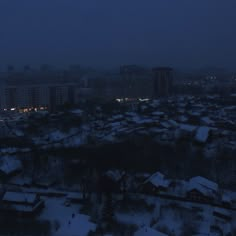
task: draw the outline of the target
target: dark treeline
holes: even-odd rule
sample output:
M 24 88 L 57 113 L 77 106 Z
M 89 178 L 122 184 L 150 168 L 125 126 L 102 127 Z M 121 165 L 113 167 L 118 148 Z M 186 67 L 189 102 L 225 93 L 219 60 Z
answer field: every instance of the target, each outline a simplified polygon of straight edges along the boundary
M 209 178 L 218 182 L 224 186 L 231 188 L 235 187 L 232 176 L 232 166 L 236 164 L 232 153 L 227 153 L 221 150 L 214 159 L 208 159 L 204 157 L 201 147 L 192 146 L 186 142 L 179 142 L 172 146 L 164 146 L 147 139 L 137 141 L 130 141 L 114 144 L 109 144 L 92 148 L 88 147 L 70 149 L 50 150 L 50 155 L 63 157 L 65 165 L 65 175 L 69 174 L 71 180 L 75 180 L 77 176 L 87 171 L 97 169 L 95 170 L 101 173 L 110 169 L 117 169 L 133 173 L 142 172 L 153 173 L 160 170 L 170 178 L 188 179 L 188 178 L 199 175 Z

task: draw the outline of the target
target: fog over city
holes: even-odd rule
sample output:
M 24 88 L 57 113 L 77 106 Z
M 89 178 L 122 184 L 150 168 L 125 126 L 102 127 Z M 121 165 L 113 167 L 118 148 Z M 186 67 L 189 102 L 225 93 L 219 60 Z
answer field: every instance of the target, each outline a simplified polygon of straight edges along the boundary
M 52 1 L 44 0 L 39 1 L 25 0 L 13 0 L 9 1 L 3 0 L 0 4 L 0 28 L 1 32 L 0 47 L 0 68 L 4 69 L 6 64 L 12 64 L 19 65 L 30 64 L 35 66 L 44 63 L 62 66 L 74 63 L 105 68 L 116 67 L 121 64 L 168 65 L 184 68 L 199 68 L 206 66 L 224 67 L 230 69 L 235 69 L 236 53 L 236 32 L 235 27 L 236 17 L 235 12 L 236 4 L 234 0 L 223 1 L 219 0 L 200 0 L 196 1 L 182 0 L 178 1 L 164 0 L 122 0 L 118 1 L 100 0 L 71 0 L 67 1 L 63 0 Z
M 0 0 L 0 236 L 204 236 L 236 236 L 236 41 L 236 0 L 113 0 Z

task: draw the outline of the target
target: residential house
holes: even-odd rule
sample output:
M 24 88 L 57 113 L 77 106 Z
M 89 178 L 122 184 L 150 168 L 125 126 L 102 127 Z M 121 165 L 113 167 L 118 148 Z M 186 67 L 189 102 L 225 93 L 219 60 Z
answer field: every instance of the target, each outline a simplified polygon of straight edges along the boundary
M 152 175 L 140 186 L 141 192 L 149 194 L 157 194 L 161 192 L 166 192 L 168 188 L 169 184 L 169 181 L 165 179 L 165 177 L 162 173 L 158 172 L 157 172 Z
M 186 197 L 191 200 L 199 202 L 214 202 L 216 199 L 218 195 L 218 184 L 203 177 L 199 176 L 198 176 L 190 179 L 187 187 L 186 193 Z
M 224 208 L 215 207 L 213 211 L 213 215 L 219 218 L 227 221 L 231 221 L 232 217 L 229 210 L 223 209 Z
M 16 159 L 15 157 L 5 156 L 0 159 L 0 178 L 5 180 L 6 179 L 15 175 L 19 173 L 22 169 L 23 168 L 22 165 L 21 161 Z
M 2 200 L 1 201 L 1 210 L 5 212 L 16 214 L 22 216 L 29 216 L 29 217 L 33 216 L 38 212 L 44 207 L 44 201 L 40 199 L 40 198 L 37 194 L 31 193 L 19 192 L 15 192 L 7 191 L 3 196 Z

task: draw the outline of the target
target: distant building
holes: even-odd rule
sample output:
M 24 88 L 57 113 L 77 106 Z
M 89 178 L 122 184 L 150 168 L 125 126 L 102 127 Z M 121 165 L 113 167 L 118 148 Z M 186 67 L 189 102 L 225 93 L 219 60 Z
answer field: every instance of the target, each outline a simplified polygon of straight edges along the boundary
M 9 87 L 5 88 L 5 95 L 4 93 L 5 97 L 5 104 L 3 104 L 3 108 L 15 108 L 17 105 L 17 88 L 15 87 Z
M 156 67 L 158 68 L 153 68 L 153 75 L 154 97 L 159 97 L 168 96 L 172 94 L 173 80 L 173 69 L 169 67 Z
M 54 110 L 63 106 L 66 104 L 78 104 L 81 100 L 82 96 L 82 92 L 90 94 L 89 88 L 82 88 L 76 84 L 64 83 L 49 83 L 35 84 L 26 84 L 11 86 L 1 86 L 0 89 L 1 94 L 0 95 L 0 109 L 28 111 L 31 110 L 46 110 L 44 109 Z M 80 93 L 77 92 L 79 89 Z
M 48 72 L 53 70 L 53 67 L 51 65 L 47 64 L 42 64 L 40 67 L 40 71 L 43 72 Z
M 30 65 L 25 65 L 24 68 L 23 68 L 25 73 L 29 72 L 30 70 L 31 72 L 31 68 Z
M 8 65 L 7 68 L 8 73 L 13 73 L 15 70 L 14 66 L 12 65 Z
M 62 106 L 69 102 L 69 90 L 68 86 L 58 85 L 59 86 L 55 85 L 56 86 L 52 85 L 54 86 L 50 86 L 50 109 L 53 110 L 57 109 L 57 108 Z
M 125 65 L 120 67 L 120 74 L 122 82 L 123 88 L 123 96 L 126 97 L 131 97 L 135 98 L 140 97 L 145 97 L 150 96 L 151 86 L 151 79 L 149 75 L 148 70 L 140 66 L 136 65 Z

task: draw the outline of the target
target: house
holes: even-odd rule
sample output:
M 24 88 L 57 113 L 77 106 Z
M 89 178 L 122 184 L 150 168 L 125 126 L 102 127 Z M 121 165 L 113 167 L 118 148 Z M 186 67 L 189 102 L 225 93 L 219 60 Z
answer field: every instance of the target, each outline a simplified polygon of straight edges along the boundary
M 135 232 L 134 231 L 134 236 L 167 236 L 169 235 L 160 232 L 152 228 L 148 227 L 144 227 L 139 229 Z
M 180 124 L 178 128 L 176 129 L 175 136 L 178 138 L 185 139 L 192 138 L 192 136 L 193 136 L 196 129 L 196 126 L 188 124 Z
M 201 126 L 203 127 L 199 127 L 196 132 L 195 137 L 194 137 L 196 142 L 203 144 L 207 142 L 209 136 L 210 128 L 205 126 Z
M 134 176 L 134 178 L 135 182 L 141 184 L 142 183 L 150 177 L 150 174 L 148 173 L 136 173 Z
M 206 116 L 207 117 L 202 117 L 201 120 L 201 124 L 205 125 L 210 126 L 214 125 L 214 121 L 208 117 Z
M 168 188 L 169 184 L 169 181 L 165 179 L 165 177 L 162 173 L 158 172 L 156 172 L 147 179 L 140 187 L 141 191 L 148 194 L 157 194 L 161 192 L 166 192 Z
M 186 193 L 186 197 L 191 200 L 201 202 L 212 202 L 217 198 L 218 192 L 218 184 L 203 177 L 199 176 L 198 176 L 190 179 L 187 187 Z
M 23 187 L 32 187 L 32 178 L 28 176 L 20 175 L 16 175 L 18 176 L 14 176 L 11 178 L 10 179 L 7 183 L 10 185 Z
M 232 203 L 232 199 L 230 193 L 224 192 L 222 195 L 221 201 L 223 206 L 226 207 L 231 207 Z
M 215 207 L 213 211 L 213 215 L 219 218 L 223 219 L 227 221 L 231 221 L 232 217 L 229 210 L 223 209 L 224 208 Z
M 21 216 L 33 216 L 41 210 L 44 206 L 44 201 L 40 199 L 38 195 L 33 193 L 15 192 L 7 191 L 3 196 L 3 197 L 1 201 L 1 207 L 0 209 L 5 212 L 16 214 L 18 214 Z
M 5 156 L 0 159 L 0 177 L 4 179 L 8 178 L 15 175 L 21 171 L 23 167 L 21 161 L 16 159 L 16 158 L 8 156 Z
M 33 185 L 35 185 L 37 187 L 47 189 L 50 187 L 52 187 L 56 182 L 55 178 L 47 176 L 39 178 L 35 180 L 34 179 Z
M 109 170 L 105 172 L 106 173 L 102 176 L 101 183 L 102 189 L 103 191 L 120 192 L 123 190 L 123 186 L 125 182 L 126 175 L 124 171 L 114 170 Z
M 75 110 L 71 110 L 70 112 L 75 115 L 79 117 L 82 117 L 84 115 L 84 111 L 80 109 L 73 109 Z
M 186 192 L 186 186 L 188 186 L 188 182 L 184 180 L 180 180 L 174 179 L 175 180 L 170 180 L 169 188 L 169 192 L 171 195 L 178 196 L 184 196 Z

